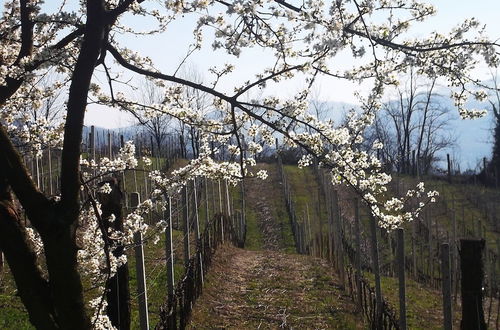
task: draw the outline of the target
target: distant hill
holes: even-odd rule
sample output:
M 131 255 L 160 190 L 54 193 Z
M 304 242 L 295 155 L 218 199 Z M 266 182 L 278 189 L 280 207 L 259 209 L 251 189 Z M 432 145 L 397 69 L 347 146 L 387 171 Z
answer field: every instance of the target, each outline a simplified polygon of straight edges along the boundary
M 449 124 L 454 131 L 457 137 L 457 147 L 455 151 L 449 150 L 440 155 L 441 159 L 446 159 L 446 153 L 449 153 L 458 159 L 462 172 L 468 169 L 475 169 L 478 164 L 481 164 L 482 157 L 490 157 L 492 145 L 492 131 L 494 119 L 492 114 L 490 113 L 484 118 L 473 120 L 464 120 L 460 119 L 451 99 L 444 97 L 440 99 L 442 106 L 450 108 L 454 119 Z M 102 144 L 107 138 L 108 131 L 113 133 L 116 140 L 119 141 L 119 136 L 123 135 L 125 140 L 133 139 L 137 132 L 142 129 L 138 126 L 134 125 L 125 127 L 112 129 L 108 129 L 96 126 L 95 129 L 97 138 Z M 323 102 L 322 107 L 328 110 L 325 116 L 327 118 L 333 119 L 336 124 L 340 123 L 345 113 L 353 108 L 359 108 L 358 105 L 342 102 Z M 466 105 L 470 108 L 484 109 L 486 105 L 475 101 L 471 101 Z M 84 144 L 87 141 L 90 130 L 90 126 L 84 126 L 83 133 Z M 440 166 L 445 167 L 444 161 Z
M 439 155 L 442 159 L 446 159 L 446 152 L 456 157 L 462 171 L 469 169 L 474 170 L 478 164 L 482 164 L 482 157 L 490 157 L 492 146 L 492 130 L 494 121 L 493 114 L 489 112 L 485 117 L 474 120 L 461 120 L 451 98 L 443 97 L 439 99 L 442 106 L 450 109 L 453 119 L 449 124 L 457 137 L 456 143 L 457 147 L 455 151 L 449 150 Z M 328 117 L 339 123 L 345 112 L 352 108 L 359 108 L 358 105 L 341 102 L 326 102 L 326 108 L 332 109 Z M 489 109 L 485 103 L 480 103 L 476 101 L 471 101 L 467 103 L 467 108 L 484 109 Z M 446 164 L 443 161 L 440 165 L 444 168 Z

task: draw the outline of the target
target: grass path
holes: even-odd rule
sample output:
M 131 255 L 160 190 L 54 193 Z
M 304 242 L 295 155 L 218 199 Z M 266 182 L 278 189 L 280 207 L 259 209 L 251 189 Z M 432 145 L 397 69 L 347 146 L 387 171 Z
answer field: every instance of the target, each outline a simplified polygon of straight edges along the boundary
M 268 250 L 258 251 L 250 251 L 224 246 L 217 253 L 208 277 L 204 293 L 196 303 L 189 328 L 196 329 L 363 329 L 361 317 L 355 313 L 355 306 L 339 285 L 337 280 L 331 273 L 331 268 L 321 260 L 303 256 Z
M 366 328 L 352 301 L 345 293 L 338 280 L 332 272 L 332 268 L 325 261 L 301 255 L 294 254 L 293 239 L 284 205 L 281 187 L 276 173 L 275 165 L 258 165 L 267 170 L 270 175 L 265 183 L 254 179 L 248 180 L 246 188 L 247 205 L 255 215 L 261 243 L 260 249 L 253 251 L 240 249 L 227 245 L 218 250 L 211 268 L 207 276 L 203 294 L 195 304 L 189 328 L 194 329 L 359 329 Z

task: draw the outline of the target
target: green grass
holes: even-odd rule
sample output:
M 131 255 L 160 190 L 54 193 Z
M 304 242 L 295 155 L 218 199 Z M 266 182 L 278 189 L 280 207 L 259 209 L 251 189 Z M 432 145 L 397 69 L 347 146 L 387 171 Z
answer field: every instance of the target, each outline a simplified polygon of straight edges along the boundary
M 29 320 L 27 312 L 20 298 L 16 292 L 15 285 L 10 275 L 8 267 L 3 270 L 4 274 L 0 275 L 0 329 L 11 330 L 17 330 L 34 329 Z
M 325 231 L 327 215 L 327 211 L 325 207 L 319 207 L 325 205 L 326 205 L 324 197 L 320 190 L 320 186 L 317 178 L 312 168 L 308 167 L 300 169 L 296 166 L 289 165 L 285 165 L 284 170 L 288 181 L 292 188 L 292 192 L 295 205 L 295 212 L 300 222 L 306 221 L 308 215 L 312 226 L 316 226 L 315 230 L 319 230 L 319 219 L 321 219 L 322 229 Z
M 254 211 L 248 206 L 245 213 L 246 217 L 246 235 L 245 248 L 249 250 L 260 250 L 262 247 L 262 235 L 258 227 L 256 215 Z
M 442 295 L 440 291 L 430 289 L 423 285 L 412 280 L 407 277 L 406 282 L 406 299 L 407 321 L 408 329 L 443 329 Z M 397 314 L 399 319 L 399 303 L 398 278 L 381 276 L 381 287 L 383 296 Z M 455 326 L 459 327 L 460 312 L 456 307 L 453 316 Z M 364 272 L 364 276 L 371 284 L 375 288 L 374 277 L 372 273 Z
M 262 247 L 262 235 L 258 227 L 257 216 L 254 209 L 247 203 L 245 206 L 246 235 L 245 240 L 245 248 L 251 250 L 260 250 Z M 232 201 L 233 212 L 241 212 L 242 208 L 242 202 L 241 185 L 234 186 L 236 187 L 229 186 L 229 191 L 230 197 Z M 210 198 L 214 198 L 213 196 Z
M 295 212 L 298 222 L 309 224 L 312 235 L 321 233 L 325 234 L 328 230 L 328 214 L 326 206 L 327 204 L 325 198 L 321 191 L 318 179 L 312 168 L 306 167 L 301 169 L 296 166 L 288 165 L 284 165 L 284 171 L 287 179 L 291 187 L 293 199 L 295 207 Z
M 276 164 L 259 164 L 259 168 L 267 170 L 269 174 L 269 178 L 261 184 L 266 185 L 264 194 L 270 204 L 273 219 L 280 228 L 281 240 L 281 250 L 287 253 L 296 253 L 295 243 L 290 221 L 290 217 L 286 209 L 286 205 L 281 183 L 280 183 Z M 274 179 L 276 181 L 269 181 Z

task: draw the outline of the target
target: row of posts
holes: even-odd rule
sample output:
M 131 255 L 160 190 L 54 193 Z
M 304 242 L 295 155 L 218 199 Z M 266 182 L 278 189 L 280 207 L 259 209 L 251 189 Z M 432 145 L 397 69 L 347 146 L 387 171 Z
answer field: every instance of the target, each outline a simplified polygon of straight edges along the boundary
M 344 234 L 340 220 L 340 209 L 338 202 L 337 192 L 324 186 L 323 193 L 326 197 L 326 202 L 330 207 L 328 221 L 329 226 L 328 247 L 324 253 L 323 241 L 320 223 L 320 237 L 319 244 L 314 244 L 311 233 L 311 225 L 308 215 L 305 222 L 299 223 L 296 218 L 293 197 L 279 158 L 278 165 L 281 173 L 285 197 L 291 215 L 292 223 L 299 253 L 312 253 L 322 257 L 332 257 L 343 283 L 345 283 L 344 267 L 344 253 L 343 244 Z M 483 275 L 479 276 L 480 272 L 476 272 L 476 277 L 472 276 L 475 270 L 483 269 L 482 262 L 482 252 L 484 248 L 484 240 L 470 239 L 460 240 L 461 248 L 461 265 L 472 265 L 461 269 L 462 307 L 462 329 L 468 329 L 471 324 L 485 324 L 482 303 L 482 291 Z M 442 283 L 443 319 L 443 329 L 452 329 L 452 278 L 453 260 L 450 256 L 450 243 L 443 243 L 440 247 Z M 405 271 L 406 273 L 405 260 L 404 233 L 403 229 L 398 229 L 396 233 L 397 249 L 396 247 L 397 269 L 399 284 L 399 301 L 400 316 L 398 325 L 402 329 L 407 329 L 406 312 Z M 381 286 L 377 232 L 379 228 L 374 217 L 369 218 L 372 259 L 372 270 L 375 276 L 375 290 L 376 312 L 375 322 L 380 322 L 382 311 L 384 305 L 381 290 Z M 361 266 L 361 248 L 359 212 L 359 203 L 356 198 L 354 202 L 355 250 L 355 262 L 357 288 L 362 277 Z M 374 328 L 381 328 L 381 323 L 376 323 Z M 361 299 L 358 290 L 358 302 Z

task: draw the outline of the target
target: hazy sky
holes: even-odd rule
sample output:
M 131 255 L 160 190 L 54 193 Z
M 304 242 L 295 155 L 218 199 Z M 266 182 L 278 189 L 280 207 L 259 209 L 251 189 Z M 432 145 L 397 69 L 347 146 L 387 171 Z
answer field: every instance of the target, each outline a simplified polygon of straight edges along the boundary
M 438 9 L 438 14 L 410 31 L 414 37 L 423 36 L 433 31 L 445 33 L 465 19 L 474 17 L 484 24 L 491 39 L 500 39 L 500 0 L 433 0 L 432 2 Z M 192 41 L 193 20 L 185 18 L 180 21 L 174 22 L 164 35 L 146 38 L 124 38 L 123 44 L 130 48 L 150 56 L 160 69 L 171 74 L 186 53 L 188 46 Z M 457 148 L 452 153 L 461 164 L 461 169 L 475 168 L 482 157 L 489 156 L 491 152 L 491 129 L 493 121 L 491 116 L 480 120 L 463 122 L 458 119 L 452 122 L 452 126 L 457 137 Z M 219 89 L 231 91 L 235 85 L 235 81 L 241 82 L 253 78 L 255 73 L 260 71 L 271 63 L 272 59 L 267 52 L 258 49 L 250 49 L 243 53 L 236 61 L 236 72 L 221 82 Z M 354 92 L 364 87 L 344 81 L 333 82 L 324 80 L 320 82 L 316 92 L 317 97 L 323 101 L 336 102 L 356 103 Z M 111 110 L 91 105 L 87 113 L 85 123 L 89 125 L 95 125 L 107 128 L 125 127 L 133 123 L 133 119 L 117 110 Z M 213 66 L 221 66 L 226 62 L 228 57 L 224 55 L 222 51 L 213 52 L 209 46 L 212 42 L 208 40 L 203 51 L 191 57 L 188 66 L 195 69 L 208 80 L 207 69 Z M 301 81 L 295 81 L 273 86 L 265 91 L 269 93 L 275 93 L 281 96 L 293 96 L 302 86 Z M 348 67 L 352 64 L 352 58 L 348 55 L 342 55 L 335 59 L 337 68 Z M 488 79 L 489 69 L 483 67 L 478 70 L 479 77 Z M 130 23 L 136 26 L 144 26 L 146 30 L 145 22 L 132 17 Z
M 415 36 L 422 35 L 434 30 L 441 32 L 448 31 L 459 22 L 466 18 L 475 17 L 488 26 L 487 30 L 492 38 L 500 37 L 500 20 L 497 15 L 500 11 L 500 0 L 480 0 L 476 1 L 456 0 L 435 0 L 431 1 L 438 9 L 438 13 L 424 24 L 420 24 L 417 29 L 412 30 Z M 161 70 L 171 74 L 185 54 L 192 39 L 193 21 L 187 17 L 182 20 L 174 23 L 164 35 L 145 38 L 136 38 L 128 37 L 122 41 L 124 45 L 151 57 Z M 236 60 L 237 68 L 228 80 L 221 80 L 220 89 L 232 90 L 235 81 L 244 81 L 253 78 L 255 73 L 266 67 L 272 60 L 268 53 L 259 49 L 250 49 L 245 52 Z M 323 100 L 356 103 L 354 92 L 364 87 L 344 81 L 321 81 L 318 85 L 318 97 Z M 108 128 L 120 127 L 130 125 L 132 119 L 115 110 L 103 109 L 91 104 L 87 113 L 85 123 L 89 125 L 93 124 Z M 215 53 L 208 47 L 210 40 L 203 51 L 192 56 L 188 62 L 190 67 L 195 69 L 208 79 L 205 73 L 212 66 L 221 66 L 228 60 L 221 51 Z M 301 87 L 301 83 L 296 80 L 285 84 L 275 85 L 268 89 L 268 93 L 276 93 L 282 96 L 294 95 Z M 341 55 L 335 59 L 337 68 L 347 67 L 353 60 L 349 56 Z M 136 18 L 131 18 L 131 24 L 147 28 L 146 22 Z M 485 76 L 488 71 L 483 69 L 480 76 Z

